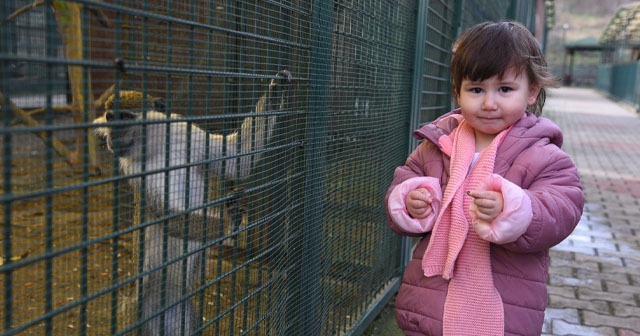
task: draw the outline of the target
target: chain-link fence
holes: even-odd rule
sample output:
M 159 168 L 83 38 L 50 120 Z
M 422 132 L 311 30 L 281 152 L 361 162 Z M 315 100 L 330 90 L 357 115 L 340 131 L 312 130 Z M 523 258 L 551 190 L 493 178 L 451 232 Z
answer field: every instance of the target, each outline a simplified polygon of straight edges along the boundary
M 451 108 L 447 69 L 451 44 L 464 22 L 507 17 L 509 8 L 527 1 L 502 1 L 487 8 L 484 1 L 427 1 L 347 0 L 343 1 L 79 0 L 5 0 L 0 3 L 0 142 L 2 175 L 0 185 L 0 329 L 3 335 L 332 335 L 360 333 L 397 287 L 408 244 L 387 229 L 382 201 L 395 167 L 402 163 L 410 149 L 409 130 Z

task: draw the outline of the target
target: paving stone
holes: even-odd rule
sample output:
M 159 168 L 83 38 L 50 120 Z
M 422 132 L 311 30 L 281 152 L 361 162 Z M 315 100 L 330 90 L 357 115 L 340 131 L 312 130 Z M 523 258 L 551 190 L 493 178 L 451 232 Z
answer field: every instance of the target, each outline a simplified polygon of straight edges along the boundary
M 565 286 L 548 286 L 548 289 L 547 287 L 549 297 L 553 297 L 556 296 L 564 298 L 574 299 L 577 298 L 576 288 L 575 287 Z
M 576 254 L 575 258 L 576 262 L 576 267 L 584 268 L 586 267 L 582 267 L 584 263 L 588 262 L 597 265 L 597 270 L 601 271 L 602 264 L 605 263 L 615 266 L 623 267 L 624 264 L 619 256 L 612 256 L 611 253 L 605 253 L 598 250 L 598 254 L 594 256 L 595 255 Z M 592 266 L 590 269 L 594 269 Z
M 562 320 L 569 323 L 578 324 L 580 321 L 579 313 L 578 309 L 568 308 L 561 309 L 557 308 L 547 308 L 545 311 L 545 319 L 550 321 L 555 320 Z
M 615 316 L 622 317 L 639 317 L 640 315 L 640 307 L 634 305 L 634 306 L 617 303 L 612 303 L 611 306 Z
M 608 280 L 614 282 L 618 282 L 624 284 L 631 284 L 628 276 L 620 276 L 620 274 L 612 273 L 607 273 L 591 270 L 593 269 L 576 268 L 574 273 L 577 278 L 584 279 L 591 279 L 600 281 L 604 280 Z
M 569 265 L 562 265 L 558 266 L 550 266 L 549 269 L 550 281 L 548 282 L 553 282 L 550 280 L 552 280 L 554 276 L 559 276 L 570 277 L 576 274 L 576 269 Z
M 634 303 L 634 305 L 638 303 L 637 300 L 637 295 L 640 294 L 640 290 L 637 286 L 629 285 L 625 283 L 621 283 L 617 281 L 606 281 L 605 279 L 605 283 L 608 292 L 617 293 L 627 293 L 635 298 L 636 300 Z
M 562 276 L 564 275 L 550 273 L 548 285 L 553 286 L 569 286 L 585 288 L 589 288 L 593 290 L 599 291 L 603 290 L 601 281 L 592 279 L 582 279 L 571 276 Z
M 562 320 L 552 320 L 552 335 L 584 336 L 617 336 L 614 328 L 610 327 L 593 327 L 570 323 L 568 323 Z
M 560 244 L 554 247 L 556 250 L 560 250 L 570 252 L 574 252 L 589 255 L 596 255 L 596 253 L 595 249 L 589 246 L 579 245 L 573 244 L 573 242 L 569 240 L 570 241 L 565 241 L 565 243 Z
M 636 331 L 640 331 L 640 316 L 626 317 L 620 317 L 614 316 L 604 313 L 602 314 L 590 311 L 582 311 L 584 324 L 588 326 L 610 326 L 614 328 L 622 328 L 631 330 Z
M 557 295 L 553 295 L 549 297 L 548 305 L 549 309 L 553 308 L 558 309 L 564 308 L 569 309 L 583 310 L 602 311 L 606 311 L 610 309 L 610 303 L 606 301 L 602 300 L 581 300 L 573 298 L 565 297 Z
M 612 302 L 616 302 L 624 304 L 635 305 L 636 299 L 633 293 L 623 292 L 599 291 L 595 291 L 585 287 L 579 287 L 577 290 L 577 298 L 581 300 L 602 300 Z

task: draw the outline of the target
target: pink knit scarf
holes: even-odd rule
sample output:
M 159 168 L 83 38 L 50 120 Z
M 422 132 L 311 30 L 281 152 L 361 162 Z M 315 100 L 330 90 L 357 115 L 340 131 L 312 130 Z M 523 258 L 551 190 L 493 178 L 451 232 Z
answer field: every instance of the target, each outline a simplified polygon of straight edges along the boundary
M 493 172 L 497 149 L 509 130 L 505 130 L 498 134 L 489 146 L 481 152 L 473 168 L 469 171 L 475 152 L 475 139 L 474 130 L 463 120 L 450 136 L 451 141 L 451 152 L 450 177 L 444 194 L 441 208 L 427 249 L 421 263 L 426 277 L 440 275 L 449 282 L 448 291 L 444 306 L 443 335 L 504 335 L 504 312 L 501 298 L 494 285 L 490 259 L 490 247 L 489 242 L 482 240 L 471 227 L 468 211 L 472 198 L 464 192 L 474 189 Z

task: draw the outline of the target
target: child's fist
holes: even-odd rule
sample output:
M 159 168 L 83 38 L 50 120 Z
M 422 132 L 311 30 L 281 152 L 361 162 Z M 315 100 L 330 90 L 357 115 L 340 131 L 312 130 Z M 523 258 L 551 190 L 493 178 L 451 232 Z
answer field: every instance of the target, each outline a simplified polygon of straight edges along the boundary
M 487 222 L 491 222 L 501 214 L 504 206 L 504 202 L 501 190 L 501 178 L 494 175 L 492 175 L 477 187 L 479 189 L 467 191 L 467 194 L 473 198 L 469 208 L 469 214 L 472 219 L 478 219 Z
M 388 196 L 388 213 L 394 224 L 404 232 L 420 234 L 430 232 L 434 226 L 437 215 L 440 210 L 440 206 L 442 199 L 442 192 L 439 179 L 427 176 L 416 177 L 410 178 L 397 185 Z
M 496 244 L 504 244 L 512 242 L 525 233 L 532 219 L 531 199 L 523 189 L 498 175 L 494 174 L 479 185 L 477 189 L 466 193 L 473 198 L 469 208 L 469 214 L 472 226 L 478 235 L 483 239 Z
M 408 193 L 405 201 L 408 213 L 414 218 L 418 219 L 425 218 L 431 214 L 432 210 L 431 204 L 433 200 L 433 198 L 429 191 L 425 188 L 418 188 Z

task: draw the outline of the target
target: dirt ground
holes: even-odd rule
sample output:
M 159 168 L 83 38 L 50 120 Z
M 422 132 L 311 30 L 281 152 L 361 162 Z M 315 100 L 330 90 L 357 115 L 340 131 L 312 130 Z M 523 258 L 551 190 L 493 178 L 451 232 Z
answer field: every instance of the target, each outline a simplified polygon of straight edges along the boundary
M 128 230 L 137 221 L 133 193 L 126 181 L 115 179 L 114 157 L 103 149 L 98 149 L 101 176 L 84 176 L 82 167 L 72 167 L 54 153 L 47 153 L 47 147 L 41 139 L 17 125 L 9 130 L 0 128 L 0 147 L 5 150 L 0 166 L 3 174 L 0 185 L 0 223 L 2 227 L 0 255 L 3 266 L 0 275 L 0 326 L 5 326 L 5 317 L 11 317 L 11 326 L 20 330 L 19 335 L 41 335 L 50 328 L 54 335 L 69 335 L 81 332 L 83 315 L 87 335 L 105 335 L 125 331 L 135 324 L 139 315 L 137 302 L 140 280 L 138 275 L 140 270 L 138 230 Z M 232 243 L 231 246 L 218 246 L 207 251 L 204 296 L 196 294 L 196 306 L 203 311 L 204 323 L 212 323 L 209 330 L 242 329 L 264 314 L 278 288 L 248 296 L 242 304 L 238 303 L 244 296 L 257 290 L 264 280 L 274 276 L 260 263 L 243 263 L 243 247 Z M 76 133 L 69 130 L 51 132 L 56 139 L 73 149 Z M 56 115 L 54 125 L 69 125 L 71 121 L 68 115 Z M 221 314 L 234 305 L 238 307 L 236 313 Z

